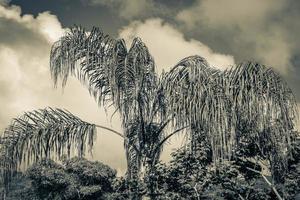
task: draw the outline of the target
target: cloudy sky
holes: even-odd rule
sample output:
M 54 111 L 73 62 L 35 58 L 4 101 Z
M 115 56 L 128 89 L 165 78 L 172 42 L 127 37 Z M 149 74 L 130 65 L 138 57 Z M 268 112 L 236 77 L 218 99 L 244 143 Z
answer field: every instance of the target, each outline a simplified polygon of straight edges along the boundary
M 61 36 L 66 28 L 75 24 L 85 26 L 88 30 L 93 26 L 99 26 L 107 33 L 117 38 L 125 38 L 128 47 L 134 37 L 139 36 L 147 45 L 156 62 L 158 71 L 168 70 L 184 57 L 196 54 L 205 57 L 212 66 L 222 69 L 246 60 L 256 61 L 272 67 L 281 74 L 293 90 L 300 103 L 300 11 L 300 1 L 296 0 L 176 0 L 169 1 L 165 0 L 21 0 L 0 0 L 0 103 L 1 107 L 0 116 L 0 128 L 1 132 L 9 123 L 11 118 L 15 117 L 26 111 L 49 106 L 65 108 L 87 121 L 93 122 L 120 130 L 119 118 L 115 117 L 111 121 L 102 108 L 98 108 L 86 89 L 77 80 L 70 80 L 64 91 L 60 89 L 54 89 L 49 75 L 49 55 L 51 44 Z M 94 159 L 100 160 L 114 167 L 122 173 L 125 169 L 125 159 L 122 140 L 117 136 L 113 136 L 108 132 L 99 130 L 99 132 L 94 154 Z M 171 149 L 180 145 L 180 138 L 175 138 L 173 144 L 166 148 L 163 159 L 167 160 Z

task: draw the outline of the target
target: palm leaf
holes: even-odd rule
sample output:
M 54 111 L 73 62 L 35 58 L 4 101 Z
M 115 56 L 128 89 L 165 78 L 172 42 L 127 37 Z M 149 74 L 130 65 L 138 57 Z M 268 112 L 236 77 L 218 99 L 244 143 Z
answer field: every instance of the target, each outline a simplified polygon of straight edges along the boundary
M 228 118 L 227 111 L 228 103 L 223 89 L 219 84 L 221 72 L 209 66 L 204 58 L 197 56 L 192 56 L 184 59 L 177 64 L 164 78 L 164 88 L 163 90 L 167 100 L 168 109 L 167 113 L 172 117 L 174 127 L 179 128 L 187 126 L 190 126 L 190 130 L 194 129 L 199 131 L 191 131 L 190 140 L 194 140 L 195 134 L 204 132 L 209 137 L 214 155 L 216 159 L 221 158 L 225 158 L 231 150 L 231 146 L 227 144 L 226 139 L 228 139 L 227 130 L 228 132 Z
M 255 127 L 251 127 L 259 132 L 261 132 L 272 126 L 280 124 L 286 133 L 290 132 L 294 127 L 294 122 L 297 112 L 296 100 L 291 90 L 283 79 L 275 72 L 270 68 L 251 62 L 247 62 L 241 64 L 234 68 L 224 72 L 223 75 L 225 80 L 222 84 L 226 91 L 226 95 L 229 99 L 231 103 L 231 107 L 235 119 L 238 120 L 237 123 L 244 122 L 252 125 L 255 121 Z M 283 140 L 287 141 L 288 139 Z
M 74 75 L 87 86 L 90 92 L 100 104 L 106 100 L 111 98 L 111 84 L 113 84 L 110 80 L 113 75 L 114 77 L 113 67 L 117 64 L 121 63 L 124 59 L 126 54 L 126 47 L 124 46 L 124 42 L 115 40 L 106 35 L 98 28 L 93 28 L 91 32 L 89 33 L 80 27 L 72 27 L 60 40 L 53 44 L 50 55 L 50 70 L 55 86 L 60 78 L 62 81 L 62 86 L 65 86 L 69 75 Z
M 146 120 L 147 116 L 150 111 L 150 103 L 153 97 L 153 92 L 155 91 L 157 83 L 156 79 L 157 79 L 155 72 L 155 66 L 154 61 L 147 48 L 143 42 L 139 38 L 135 38 L 129 51 L 126 58 L 126 64 L 118 67 L 115 78 L 117 82 L 118 88 L 120 91 L 118 93 L 118 100 L 117 105 L 119 105 L 120 111 L 122 113 L 123 121 L 131 123 L 130 121 L 134 120 L 138 116 Z
M 211 79 L 213 79 L 218 72 L 218 71 L 210 67 L 204 58 L 197 56 L 193 56 L 185 58 L 181 61 L 167 73 L 163 78 L 163 92 L 165 96 L 168 106 L 168 114 L 174 117 L 175 127 L 181 127 L 193 123 L 197 123 L 201 116 L 195 116 L 201 112 L 194 113 L 193 110 L 200 110 L 202 105 L 201 102 L 205 99 L 204 96 L 209 96 L 208 92 L 212 92 L 209 88 L 211 87 Z
M 86 150 L 86 146 L 88 146 L 91 152 L 94 142 L 96 130 L 95 125 L 83 121 L 69 112 L 64 110 L 58 109 L 47 108 L 45 109 L 37 110 L 26 113 L 20 117 L 13 120 L 10 126 L 6 128 L 2 137 L 1 138 L 0 155 L 1 165 L 0 167 L 6 184 L 10 179 L 11 173 L 18 170 L 21 166 L 25 167 L 32 163 L 37 161 L 44 157 L 59 158 L 68 151 L 68 156 L 76 150 L 79 157 L 83 156 Z

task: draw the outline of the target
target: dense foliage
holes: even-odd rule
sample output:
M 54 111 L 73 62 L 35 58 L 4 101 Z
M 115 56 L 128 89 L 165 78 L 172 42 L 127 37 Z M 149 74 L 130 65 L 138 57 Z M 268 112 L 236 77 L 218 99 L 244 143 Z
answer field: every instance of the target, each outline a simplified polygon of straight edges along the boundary
M 14 179 L 13 184 L 19 183 L 23 184 L 17 188 L 11 188 L 12 192 L 9 193 L 11 199 L 38 200 L 77 200 L 100 199 L 105 199 L 104 196 L 113 192 L 113 185 L 116 178 L 116 171 L 110 168 L 110 167 L 99 162 L 93 162 L 85 159 L 73 158 L 69 160 L 65 160 L 60 164 L 57 163 L 51 160 L 45 159 L 38 162 L 29 168 L 23 176 Z
M 236 159 L 221 163 L 217 167 L 212 164 L 211 150 L 205 141 L 196 146 L 196 151 L 191 152 L 189 147 L 185 147 L 178 150 L 172 154 L 173 158 L 168 165 L 160 163 L 156 165 L 155 172 L 147 179 L 154 179 L 156 190 L 161 199 L 233 199 L 253 199 L 257 200 L 278 199 L 271 186 L 265 180 L 261 174 L 262 174 L 272 183 L 272 178 L 264 170 L 261 166 L 251 160 L 241 159 L 248 156 L 246 149 L 239 149 L 237 153 L 240 155 L 240 159 Z M 296 139 L 288 159 L 289 165 L 288 171 L 285 176 L 285 182 L 275 183 L 273 185 L 283 199 L 296 199 L 300 197 L 300 139 Z M 253 155 L 259 151 L 252 149 Z M 247 146 L 254 146 L 248 142 Z

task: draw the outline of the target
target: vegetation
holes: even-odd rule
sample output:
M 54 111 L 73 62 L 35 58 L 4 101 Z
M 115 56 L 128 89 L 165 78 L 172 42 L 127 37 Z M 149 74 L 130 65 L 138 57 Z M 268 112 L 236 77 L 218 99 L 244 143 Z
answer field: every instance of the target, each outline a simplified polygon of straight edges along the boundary
M 179 149 L 172 153 L 172 159 L 169 164 L 160 163 L 156 164 L 153 174 L 148 175 L 143 182 L 138 183 L 142 193 L 148 188 L 153 187 L 155 191 L 155 199 L 249 199 L 261 200 L 276 199 L 276 195 L 272 189 L 260 174 L 254 171 L 259 171 L 261 167 L 252 162 L 239 160 L 233 160 L 220 164 L 217 169 L 213 166 L 211 151 L 206 141 L 198 143 L 194 154 L 185 147 Z M 130 198 L 131 189 L 135 183 L 123 177 L 116 177 L 116 171 L 101 163 L 88 161 L 84 159 L 74 158 L 72 159 L 63 160 L 62 164 L 58 164 L 50 160 L 44 160 L 40 161 L 29 168 L 24 176 L 15 177 L 12 181 L 14 186 L 8 196 L 7 200 L 26 199 L 46 200 L 55 199 L 73 200 L 74 199 L 108 199 L 113 200 Z M 295 147 L 293 153 L 297 159 L 289 159 L 290 164 L 284 183 L 274 185 L 281 197 L 285 199 L 297 199 L 300 194 L 300 138 L 292 145 Z M 245 157 L 245 150 L 238 153 Z
M 14 181 L 15 183 L 21 180 L 22 186 L 17 189 L 13 189 L 12 195 L 7 198 L 10 199 L 18 199 L 31 200 L 35 199 L 37 200 L 41 199 L 52 200 L 52 199 L 59 200 L 74 200 L 101 199 L 113 192 L 113 185 L 116 180 L 116 171 L 110 168 L 110 167 L 99 162 L 92 162 L 84 159 L 75 158 L 63 160 L 62 164 L 55 163 L 54 161 L 46 159 L 40 161 L 31 166 L 22 177 Z
M 293 146 L 297 137 L 294 131 L 294 121 L 296 117 L 296 102 L 291 90 L 280 76 L 270 68 L 253 62 L 245 62 L 221 72 L 210 66 L 201 56 L 191 56 L 182 60 L 168 72 L 158 75 L 155 71 L 155 63 L 146 46 L 138 37 L 133 40 L 131 47 L 127 50 L 124 40 L 116 40 L 105 34 L 98 28 L 93 28 L 89 33 L 80 27 L 73 27 L 58 41 L 52 47 L 50 57 L 50 70 L 55 86 L 61 81 L 62 86 L 66 85 L 68 77 L 72 75 L 79 79 L 88 89 L 100 106 L 113 106 L 121 117 L 123 134 L 103 126 L 85 122 L 67 111 L 60 109 L 48 108 L 29 112 L 13 120 L 0 139 L 0 153 L 2 178 L 7 189 L 13 173 L 20 168 L 39 161 L 43 158 L 60 160 L 66 152 L 69 158 L 76 151 L 79 158 L 83 157 L 86 151 L 92 149 L 97 128 L 107 129 L 123 138 L 127 161 L 127 173 L 123 185 L 127 185 L 128 198 L 139 199 L 146 195 L 153 199 L 157 198 L 156 173 L 163 145 L 173 135 L 181 133 L 186 135 L 186 147 L 191 155 L 197 156 L 189 158 L 197 163 L 186 168 L 191 171 L 194 167 L 214 178 L 208 180 L 232 179 L 239 171 L 237 162 L 253 162 L 260 167 L 252 169 L 262 174 L 266 168 L 272 178 L 271 183 L 283 183 L 288 175 L 290 157 L 296 158 L 292 151 L 297 147 Z M 204 184 L 206 180 L 190 177 L 194 190 L 198 192 L 199 185 Z M 199 153 L 198 148 L 208 149 Z M 217 181 L 211 185 L 220 186 Z M 279 192 L 273 188 L 274 193 Z M 205 190 L 199 190 L 205 194 Z
M 255 160 L 233 159 L 229 161 L 221 163 L 218 167 L 214 166 L 212 162 L 211 151 L 207 146 L 205 141 L 196 147 L 196 153 L 191 153 L 188 148 L 182 148 L 176 151 L 172 154 L 173 158 L 169 164 L 159 163 L 156 167 L 154 176 L 156 180 L 155 185 L 161 199 L 242 199 L 256 200 L 275 199 L 297 199 L 300 195 L 300 150 L 299 152 L 300 138 L 293 145 L 294 149 L 293 153 L 296 159 L 288 158 L 290 164 L 285 177 L 285 182 L 280 183 L 276 183 L 270 186 L 264 177 L 271 182 L 271 177 L 265 172 L 261 174 L 261 166 L 256 163 Z M 238 153 L 242 157 L 249 157 L 242 148 Z M 275 193 L 273 187 L 279 193 L 279 198 Z M 254 154 L 259 151 L 253 151 Z

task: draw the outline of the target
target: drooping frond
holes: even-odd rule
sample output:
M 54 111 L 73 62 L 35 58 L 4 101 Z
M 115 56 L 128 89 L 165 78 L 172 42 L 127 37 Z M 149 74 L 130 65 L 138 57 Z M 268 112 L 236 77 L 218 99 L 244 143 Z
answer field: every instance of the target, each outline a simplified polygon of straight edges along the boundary
M 163 78 L 163 91 L 165 96 L 167 100 L 168 107 L 168 111 L 169 115 L 174 116 L 176 127 L 181 127 L 191 123 L 196 124 L 199 122 L 200 116 L 201 112 L 195 112 L 196 110 L 200 111 L 205 106 L 204 97 L 209 97 L 211 94 L 211 83 L 212 81 L 218 73 L 218 71 L 210 67 L 204 58 L 197 56 L 192 56 L 186 58 L 182 60 L 166 74 Z
M 227 145 L 227 140 L 232 140 L 228 134 L 228 121 L 229 117 L 227 114 L 227 100 L 225 96 L 223 88 L 219 85 L 220 71 L 210 67 L 204 58 L 197 56 L 191 56 L 193 57 L 188 57 L 179 62 L 164 78 L 164 94 L 167 100 L 168 114 L 174 118 L 174 126 L 178 128 L 186 126 L 190 126 L 191 133 L 190 137 L 193 141 L 196 133 L 203 133 L 207 134 L 210 140 L 213 152 L 216 158 L 225 158 L 231 150 L 231 146 Z
M 77 149 L 78 156 L 83 156 L 88 144 L 89 150 L 92 150 L 96 132 L 95 125 L 83 121 L 69 112 L 59 109 L 47 108 L 26 113 L 20 117 L 13 120 L 10 126 L 6 128 L 2 137 L 1 136 L 0 156 L 1 164 L 0 168 L 5 182 L 10 179 L 10 173 L 17 170 L 21 166 L 25 167 L 31 163 L 35 162 L 42 158 L 59 157 L 67 153 L 69 154 Z
M 295 98 L 291 90 L 283 79 L 274 71 L 270 68 L 251 62 L 247 62 L 241 64 L 236 67 L 222 73 L 225 81 L 221 83 L 225 89 L 227 98 L 230 100 L 232 113 L 233 117 L 236 121 L 237 127 L 239 124 L 247 125 L 251 125 L 253 132 L 262 132 L 267 130 L 271 127 L 282 127 L 280 128 L 276 128 L 273 133 L 276 137 L 280 138 L 282 144 L 289 146 L 289 134 L 294 127 L 294 121 L 296 117 L 297 109 Z
M 151 101 L 152 101 L 154 95 L 153 93 L 156 89 L 157 79 L 155 71 L 155 65 L 154 61 L 147 48 L 140 38 L 135 38 L 129 51 L 126 58 L 126 64 L 119 67 L 115 77 L 120 91 L 119 94 L 119 100 L 118 104 L 120 105 L 121 112 L 123 115 L 123 119 L 127 122 L 129 122 L 136 119 L 137 116 L 143 118 L 143 120 L 147 120 L 148 113 L 150 112 Z
M 275 170 L 276 168 L 283 173 L 288 150 L 290 147 L 292 138 L 291 134 L 294 128 L 294 122 L 297 116 L 297 107 L 295 97 L 285 81 L 273 70 L 257 63 L 250 62 L 246 62 L 240 64 L 234 68 L 230 69 L 222 73 L 223 79 L 221 83 L 225 90 L 226 96 L 230 102 L 231 115 L 235 122 L 231 126 L 235 129 L 235 133 L 241 132 L 240 134 L 247 134 L 255 140 L 258 146 L 271 162 L 273 174 L 277 177 Z M 264 152 L 265 146 L 270 146 L 272 153 L 268 152 Z M 242 133 L 241 131 L 246 129 L 251 130 L 251 133 Z
M 271 69 L 259 64 L 250 62 L 246 62 L 226 71 L 222 74 L 225 80 L 222 84 L 226 90 L 226 94 L 230 99 L 233 108 L 239 119 L 249 121 L 247 122 L 257 121 L 258 129 L 262 130 L 272 124 L 279 120 L 284 125 L 286 130 L 293 128 L 293 121 L 296 116 L 296 102 L 291 90 L 286 83 L 276 72 Z
M 50 67 L 51 75 L 56 86 L 58 79 L 62 79 L 62 86 L 65 86 L 67 80 L 70 75 L 74 75 L 88 87 L 90 92 L 100 104 L 101 102 L 111 98 L 111 85 L 109 85 L 114 83 L 110 81 L 114 74 L 113 70 L 117 64 L 123 63 L 126 55 L 126 48 L 124 42 L 115 40 L 106 35 L 98 28 L 93 28 L 91 32 L 89 33 L 80 27 L 72 27 L 60 40 L 53 44 L 50 55 Z

